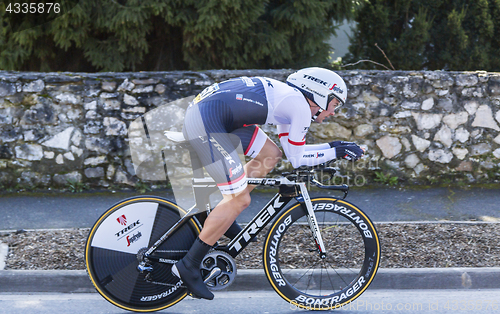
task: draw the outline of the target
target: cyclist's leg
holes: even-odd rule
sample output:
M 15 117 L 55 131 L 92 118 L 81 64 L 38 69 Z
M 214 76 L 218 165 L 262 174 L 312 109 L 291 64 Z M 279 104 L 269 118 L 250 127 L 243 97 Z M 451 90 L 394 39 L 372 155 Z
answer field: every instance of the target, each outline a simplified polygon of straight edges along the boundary
M 280 159 L 282 155 L 281 151 L 273 141 L 269 139 L 267 135 L 256 125 L 252 125 L 234 130 L 231 134 L 236 135 L 239 142 L 233 144 L 236 146 L 241 143 L 246 156 L 253 158 L 244 167 L 246 175 L 251 178 L 265 177 L 275 166 Z M 224 235 L 231 239 L 232 239 L 243 229 L 235 220 L 224 234 Z M 250 185 L 246 187 L 249 194 L 256 186 L 254 185 Z M 239 213 L 247 207 L 240 209 Z M 256 241 L 254 238 L 252 241 Z
M 205 222 L 200 238 L 207 243 L 212 245 L 216 243 L 220 238 L 230 227 L 238 216 L 250 203 L 251 199 L 249 194 L 255 186 L 247 186 L 245 177 L 261 177 L 267 175 L 281 158 L 281 151 L 256 124 L 234 130 L 229 134 L 217 134 L 209 133 L 215 140 L 207 142 L 204 148 L 199 148 L 198 155 L 206 156 L 210 153 L 215 157 L 210 164 L 204 163 L 206 169 L 216 181 L 223 196 L 223 200 L 213 209 Z M 246 156 L 253 158 L 243 168 L 235 148 L 241 144 Z M 207 150 L 206 146 L 216 144 L 218 149 Z M 222 156 L 216 157 L 219 152 L 223 152 Z
M 184 131 L 191 144 L 196 151 L 204 167 L 214 179 L 223 195 L 223 199 L 211 212 L 206 219 L 202 230 L 196 242 L 185 257 L 178 263 L 178 267 L 173 267 L 174 273 L 182 278 L 191 292 L 200 297 L 212 299 L 213 295 L 206 287 L 199 272 L 199 266 L 204 256 L 212 245 L 214 245 L 233 223 L 238 215 L 250 204 L 251 199 L 249 193 L 254 188 L 246 186 L 246 171 L 250 171 L 254 175 L 265 175 L 273 168 L 281 154 L 275 144 L 256 126 L 252 126 L 234 130 L 232 136 L 225 132 L 223 114 L 218 113 L 206 104 L 200 106 L 200 111 L 196 106 L 187 111 Z M 244 168 L 239 158 L 236 148 L 238 144 L 234 144 L 234 135 L 238 136 L 242 143 L 246 154 L 254 158 L 250 165 Z M 219 112 L 224 112 L 224 103 L 212 104 Z M 210 116 L 210 119 L 204 119 L 205 116 Z
M 210 213 L 204 223 L 202 231 L 192 247 L 183 259 L 172 268 L 175 275 L 181 278 L 191 292 L 200 298 L 213 299 L 213 295 L 208 289 L 204 283 L 199 270 L 201 262 L 210 249 L 232 224 L 241 211 L 249 205 L 250 198 L 243 166 L 235 149 L 230 149 L 231 141 L 228 133 L 208 133 L 204 139 L 198 139 L 194 141 L 196 145 L 192 144 L 206 169 L 216 182 L 225 198 Z
M 251 199 L 249 194 L 250 190 L 247 185 L 246 179 L 247 177 L 242 163 L 235 148 L 238 144 L 234 143 L 238 138 L 234 134 L 222 133 L 208 133 L 209 140 L 205 143 L 204 147 L 198 146 L 197 155 L 212 156 L 208 161 L 206 156 L 203 164 L 208 173 L 214 178 L 223 196 L 223 200 L 211 211 L 204 223 L 202 231 L 200 234 L 200 239 L 210 245 L 214 245 L 227 230 L 235 220 L 238 215 L 250 204 Z
M 233 223 L 241 212 L 250 205 L 251 198 L 247 189 L 239 193 L 228 195 L 223 195 L 223 199 L 209 214 L 204 224 L 200 237 L 203 241 L 213 246 L 229 228 Z
M 184 258 L 172 267 L 173 273 L 181 278 L 191 292 L 197 296 L 208 299 L 213 299 L 213 294 L 209 291 L 204 283 L 200 273 L 200 265 L 205 255 L 232 223 L 240 212 L 248 206 L 250 199 L 247 189 L 246 176 L 240 159 L 230 136 L 225 128 L 226 108 L 225 104 L 221 102 L 211 102 L 191 107 L 186 113 L 186 119 L 184 127 L 184 132 L 191 145 L 195 150 L 202 164 L 216 182 L 224 196 L 224 201 L 213 210 L 204 222 L 204 234 L 199 236 Z
M 223 194 L 223 199 L 211 212 L 208 216 L 204 224 L 200 237 L 203 241 L 211 245 L 215 244 L 230 227 L 232 227 L 233 223 L 243 210 L 249 206 L 251 200 L 250 193 L 256 186 L 248 185 L 244 190 L 235 194 L 228 194 L 221 190 Z M 264 144 L 257 156 L 246 164 L 244 168 L 248 177 L 261 177 L 265 176 L 273 169 L 277 162 L 281 157 L 281 152 L 273 141 L 266 139 Z

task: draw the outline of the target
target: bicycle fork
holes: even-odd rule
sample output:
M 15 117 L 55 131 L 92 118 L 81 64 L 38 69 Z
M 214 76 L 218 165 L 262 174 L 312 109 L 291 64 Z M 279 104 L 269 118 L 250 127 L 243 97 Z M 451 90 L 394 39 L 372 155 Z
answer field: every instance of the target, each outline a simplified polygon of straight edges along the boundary
M 307 216 L 308 223 L 317 246 L 322 259 L 326 258 L 326 249 L 321 235 L 312 204 L 306 185 L 303 181 L 299 185 L 301 193 L 303 200 L 303 205 L 305 205 L 307 212 L 306 216 Z

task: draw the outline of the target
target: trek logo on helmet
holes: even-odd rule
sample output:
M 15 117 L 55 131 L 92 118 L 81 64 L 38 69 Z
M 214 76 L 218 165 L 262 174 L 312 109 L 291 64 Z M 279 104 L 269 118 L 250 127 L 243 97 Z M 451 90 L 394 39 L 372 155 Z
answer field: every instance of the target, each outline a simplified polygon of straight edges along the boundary
M 327 87 L 328 87 L 329 84 L 326 82 L 322 80 L 312 76 L 305 74 L 304 73 L 304 78 L 311 80 L 315 82 L 323 85 Z

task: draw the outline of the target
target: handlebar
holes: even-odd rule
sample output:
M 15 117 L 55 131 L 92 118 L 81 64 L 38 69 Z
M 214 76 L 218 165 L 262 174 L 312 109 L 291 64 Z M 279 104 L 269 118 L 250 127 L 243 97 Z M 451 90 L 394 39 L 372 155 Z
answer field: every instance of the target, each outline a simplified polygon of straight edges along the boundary
M 310 182 L 316 186 L 322 189 L 335 190 L 341 191 L 345 193 L 348 192 L 349 188 L 349 186 L 345 184 L 339 185 L 325 185 L 315 179 L 312 179 Z

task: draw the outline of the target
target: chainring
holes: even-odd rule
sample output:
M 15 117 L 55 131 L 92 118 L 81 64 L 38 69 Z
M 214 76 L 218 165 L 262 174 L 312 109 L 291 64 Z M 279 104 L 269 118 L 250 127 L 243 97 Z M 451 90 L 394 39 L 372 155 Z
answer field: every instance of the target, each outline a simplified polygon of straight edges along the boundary
M 225 289 L 233 283 L 237 273 L 237 269 L 236 264 L 232 256 L 225 252 L 224 251 L 212 250 L 203 259 L 200 270 L 208 289 L 213 291 L 217 291 Z

